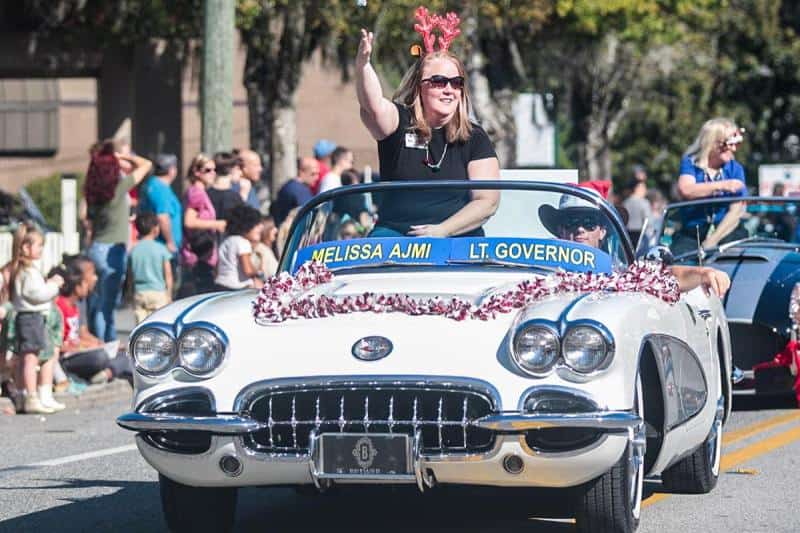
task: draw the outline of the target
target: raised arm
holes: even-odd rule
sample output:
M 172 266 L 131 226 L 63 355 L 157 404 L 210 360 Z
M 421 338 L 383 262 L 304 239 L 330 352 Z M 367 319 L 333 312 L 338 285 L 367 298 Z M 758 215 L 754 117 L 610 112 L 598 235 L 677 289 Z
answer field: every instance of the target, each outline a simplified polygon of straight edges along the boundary
M 362 28 L 360 42 L 356 59 L 356 91 L 360 107 L 360 115 L 363 122 L 375 140 L 382 140 L 394 132 L 399 124 L 399 117 L 397 109 L 391 101 L 384 97 L 380 81 L 370 62 L 374 35 Z
M 115 153 L 117 158 L 129 161 L 134 167 L 131 173 L 134 179 L 134 186 L 139 184 L 149 173 L 152 167 L 151 161 L 141 156 L 131 154 L 127 155 L 119 153 Z

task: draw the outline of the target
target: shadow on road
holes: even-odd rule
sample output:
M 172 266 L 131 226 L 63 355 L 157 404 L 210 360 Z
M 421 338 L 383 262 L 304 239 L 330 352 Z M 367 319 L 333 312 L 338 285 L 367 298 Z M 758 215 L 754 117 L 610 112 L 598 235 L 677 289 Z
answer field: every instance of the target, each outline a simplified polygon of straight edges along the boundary
M 733 411 L 748 411 L 778 409 L 797 409 L 797 402 L 794 395 L 785 395 L 763 396 L 733 396 Z
M 413 531 L 418 532 L 451 531 L 482 533 L 502 531 L 506 533 L 565 533 L 574 531 L 574 524 L 564 520 L 568 516 L 565 495 L 548 496 L 538 491 L 482 488 L 440 488 L 424 495 L 405 487 L 396 489 L 378 487 L 374 488 L 344 488 L 319 495 L 298 495 L 293 489 L 240 489 L 236 531 L 280 533 L 335 531 L 362 533 Z M 157 483 L 75 479 L 43 479 L 31 486 L 0 486 L 0 491 L 33 491 L 42 495 L 51 490 L 59 493 L 57 506 L 0 522 L 0 533 L 53 531 L 64 532 L 90 532 L 113 531 L 117 533 L 167 531 L 162 517 Z M 86 489 L 115 490 L 110 494 L 78 499 L 78 494 L 85 494 Z

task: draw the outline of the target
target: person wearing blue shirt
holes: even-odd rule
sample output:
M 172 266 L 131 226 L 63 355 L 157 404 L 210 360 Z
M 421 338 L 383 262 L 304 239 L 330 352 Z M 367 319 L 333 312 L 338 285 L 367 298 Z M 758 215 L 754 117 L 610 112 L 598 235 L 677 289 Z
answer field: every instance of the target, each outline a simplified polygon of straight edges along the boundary
M 704 123 L 694 142 L 689 147 L 681 160 L 677 190 L 682 200 L 691 200 L 715 197 L 747 197 L 744 168 L 734 158 L 739 144 L 743 141 L 743 129 L 738 128 L 734 122 L 725 118 L 714 118 Z M 697 239 L 696 231 L 700 231 L 699 237 L 704 248 L 716 246 L 723 239 L 731 235 L 738 226 L 739 220 L 743 212 L 744 204 L 738 202 L 711 208 L 707 206 L 684 210 L 683 231 Z
M 319 164 L 316 159 L 308 157 L 302 157 L 298 163 L 298 176 L 286 182 L 279 191 L 276 198 L 270 206 L 270 213 L 273 217 L 277 226 L 280 226 L 286 218 L 291 210 L 304 204 L 312 199 L 313 195 L 311 191 L 311 187 L 316 181 L 319 176 Z
M 160 232 L 159 240 L 165 244 L 170 253 L 175 254 L 180 248 L 182 240 L 182 222 L 183 212 L 181 202 L 171 188 L 171 184 L 177 175 L 177 156 L 170 154 L 159 154 L 155 159 L 155 175 L 150 177 L 142 186 L 140 193 L 139 213 L 151 212 L 157 215 Z

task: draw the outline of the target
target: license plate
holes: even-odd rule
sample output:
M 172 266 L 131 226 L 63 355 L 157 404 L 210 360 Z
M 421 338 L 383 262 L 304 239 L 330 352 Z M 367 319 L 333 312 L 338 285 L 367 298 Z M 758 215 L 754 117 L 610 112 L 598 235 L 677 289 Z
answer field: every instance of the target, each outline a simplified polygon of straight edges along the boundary
M 403 476 L 411 474 L 410 461 L 410 439 L 407 435 L 389 434 L 364 434 L 332 433 L 320 435 L 319 466 L 320 474 L 327 476 L 366 477 L 383 476 Z

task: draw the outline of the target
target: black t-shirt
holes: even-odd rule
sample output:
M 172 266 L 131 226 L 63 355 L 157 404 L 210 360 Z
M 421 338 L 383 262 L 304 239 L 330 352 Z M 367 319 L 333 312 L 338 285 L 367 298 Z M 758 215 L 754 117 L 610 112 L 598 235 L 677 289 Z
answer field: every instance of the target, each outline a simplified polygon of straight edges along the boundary
M 207 190 L 208 195 L 215 210 L 217 220 L 225 220 L 231 209 L 244 203 L 239 193 L 237 193 L 230 189 L 221 190 L 210 187 Z
M 411 112 L 405 107 L 395 103 L 399 114 L 399 122 L 397 130 L 378 143 L 381 181 L 408 180 L 469 180 L 468 166 L 471 161 L 497 157 L 488 135 L 481 127 L 474 123 L 470 139 L 465 142 L 446 143 L 444 128 L 434 129 L 429 146 L 430 156 L 434 163 L 442 162 L 438 171 L 425 164 L 426 154 L 425 144 L 419 142 L 416 135 L 409 127 L 411 123 Z M 423 191 L 418 190 L 384 193 L 379 211 L 378 224 L 406 234 L 411 224 L 438 224 L 454 214 L 471 200 L 469 191 Z M 463 235 L 483 235 L 479 228 Z M 447 153 L 443 152 L 447 143 Z

